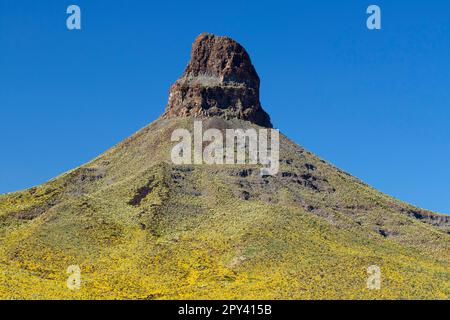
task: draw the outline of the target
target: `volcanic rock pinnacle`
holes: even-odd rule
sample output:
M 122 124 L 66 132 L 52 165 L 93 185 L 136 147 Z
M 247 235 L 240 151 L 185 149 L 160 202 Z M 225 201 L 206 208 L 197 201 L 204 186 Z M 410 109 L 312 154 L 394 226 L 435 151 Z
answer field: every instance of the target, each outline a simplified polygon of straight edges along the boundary
M 162 117 L 166 118 L 192 116 L 201 117 L 221 116 L 227 119 L 236 118 L 246 120 L 265 127 L 272 127 L 269 115 L 262 109 L 259 98 L 260 80 L 246 50 L 235 41 L 227 37 L 221 37 L 210 34 L 204 33 L 197 37 L 192 47 L 191 59 L 183 74 L 171 87 L 168 104 Z

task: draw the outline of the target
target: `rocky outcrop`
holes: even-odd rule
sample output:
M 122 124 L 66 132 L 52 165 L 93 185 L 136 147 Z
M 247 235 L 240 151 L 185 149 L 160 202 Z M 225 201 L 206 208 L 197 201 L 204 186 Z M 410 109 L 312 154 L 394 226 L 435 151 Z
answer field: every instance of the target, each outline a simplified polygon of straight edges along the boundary
M 170 89 L 168 105 L 162 117 L 165 118 L 190 116 L 199 117 L 221 116 L 227 119 L 236 118 L 246 120 L 265 127 L 272 127 L 269 115 L 262 109 L 259 98 L 260 80 L 246 50 L 235 41 L 227 37 L 221 37 L 205 33 L 197 37 L 192 47 L 191 59 L 183 74 Z

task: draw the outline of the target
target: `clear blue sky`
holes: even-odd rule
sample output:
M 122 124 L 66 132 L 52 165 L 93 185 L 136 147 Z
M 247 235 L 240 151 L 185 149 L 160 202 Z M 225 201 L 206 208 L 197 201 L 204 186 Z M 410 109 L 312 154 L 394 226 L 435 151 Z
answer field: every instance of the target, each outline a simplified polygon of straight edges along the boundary
M 233 37 L 246 47 L 262 80 L 262 102 L 277 128 L 298 143 L 384 192 L 424 208 L 450 214 L 450 1 L 365 1 L 357 0 L 335 1 L 213 1 L 71 0 L 0 0 L 0 193 L 31 187 L 86 162 L 155 119 L 164 110 L 169 86 L 179 77 L 188 61 L 191 43 L 198 34 L 205 31 Z M 68 31 L 65 26 L 66 9 L 71 4 L 80 5 L 82 12 L 82 31 Z M 376 3 L 382 8 L 382 31 L 369 31 L 366 27 L 366 7 Z

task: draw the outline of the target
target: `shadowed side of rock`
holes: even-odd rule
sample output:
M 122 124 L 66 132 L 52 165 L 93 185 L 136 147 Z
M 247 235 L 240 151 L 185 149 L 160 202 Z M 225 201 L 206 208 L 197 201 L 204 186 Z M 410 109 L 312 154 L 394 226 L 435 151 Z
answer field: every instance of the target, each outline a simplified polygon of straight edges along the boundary
M 191 116 L 200 117 L 222 116 L 226 119 L 237 118 L 252 122 L 265 127 L 272 127 L 269 115 L 263 110 L 259 98 L 260 80 L 246 50 L 235 41 L 227 37 L 221 37 L 204 33 L 197 37 L 192 47 L 191 59 L 183 74 L 170 89 L 168 105 L 162 117 L 166 118 Z

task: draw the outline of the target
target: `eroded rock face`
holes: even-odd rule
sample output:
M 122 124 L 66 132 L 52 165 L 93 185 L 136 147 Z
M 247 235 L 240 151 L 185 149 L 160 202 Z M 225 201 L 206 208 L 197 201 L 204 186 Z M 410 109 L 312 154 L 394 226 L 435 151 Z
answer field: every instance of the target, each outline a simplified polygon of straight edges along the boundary
M 252 122 L 265 127 L 272 127 L 269 115 L 262 109 L 259 98 L 260 80 L 246 50 L 235 41 L 227 37 L 221 37 L 204 33 L 197 37 L 192 47 L 191 59 L 183 74 L 170 89 L 169 100 L 166 110 L 162 117 L 165 118 L 191 116 L 200 117 L 221 116 L 227 119 L 234 117 Z

